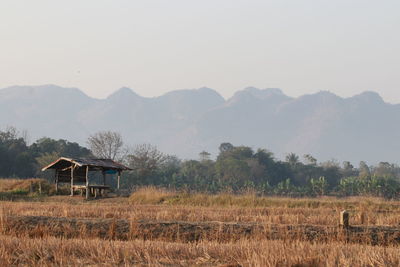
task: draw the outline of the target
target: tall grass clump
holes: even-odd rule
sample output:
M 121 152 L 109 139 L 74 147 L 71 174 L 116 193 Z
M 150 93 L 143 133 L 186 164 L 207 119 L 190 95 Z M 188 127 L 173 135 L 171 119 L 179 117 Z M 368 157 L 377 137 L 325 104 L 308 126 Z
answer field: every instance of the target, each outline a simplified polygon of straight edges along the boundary
M 4 179 L 0 179 L 0 200 L 11 200 L 30 196 L 45 195 L 51 195 L 55 193 L 55 189 L 53 185 L 52 185 L 46 180 L 37 178 L 25 179 L 6 179 L 2 178 Z
M 256 192 L 250 191 L 246 191 L 240 194 L 236 194 L 229 192 L 222 192 L 217 194 L 197 193 L 190 193 L 181 191 L 170 191 L 166 189 L 153 187 L 142 187 L 130 195 L 130 202 L 134 204 L 158 204 L 181 205 L 199 206 L 210 207 L 214 206 L 227 207 L 231 206 L 246 207 L 264 207 L 282 205 L 282 199 L 291 202 L 289 198 L 288 199 L 280 198 L 280 199 L 262 196 L 258 196 Z M 308 205 L 304 203 L 303 205 Z
M 201 193 L 193 193 L 181 191 L 169 190 L 163 188 L 151 187 L 142 187 L 130 195 L 129 202 L 132 204 L 151 204 L 156 205 L 160 204 L 171 205 L 180 205 L 210 207 L 284 207 L 292 209 L 295 208 L 307 208 L 314 209 L 329 208 L 337 210 L 344 209 L 358 209 L 361 205 L 364 209 L 374 207 L 380 210 L 389 210 L 398 207 L 395 201 L 389 201 L 381 198 L 351 197 L 344 198 L 330 197 L 308 198 L 296 198 L 268 196 L 261 196 L 253 191 L 246 191 L 240 194 L 236 194 L 229 192 L 223 192 L 215 194 Z
M 204 193 L 193 193 L 172 191 L 161 188 L 151 187 L 142 187 L 130 195 L 130 202 L 136 204 L 159 204 L 182 205 L 205 206 L 255 206 L 266 205 L 268 201 L 267 198 L 257 197 L 256 193 L 250 192 L 238 195 L 230 193 L 221 193 L 213 195 Z
M 135 204 L 162 204 L 166 202 L 171 199 L 175 198 L 180 195 L 172 191 L 167 191 L 166 189 L 158 188 L 157 188 L 153 186 L 148 186 L 150 187 L 143 187 L 134 192 L 130 197 L 130 201 Z

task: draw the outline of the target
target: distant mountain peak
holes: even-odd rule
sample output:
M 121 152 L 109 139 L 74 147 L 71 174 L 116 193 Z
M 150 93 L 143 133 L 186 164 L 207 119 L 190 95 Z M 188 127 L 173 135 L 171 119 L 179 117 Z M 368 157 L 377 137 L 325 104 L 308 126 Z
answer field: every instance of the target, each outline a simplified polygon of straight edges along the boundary
M 384 101 L 382 97 L 377 93 L 373 91 L 366 91 L 354 96 L 350 99 L 360 100 L 364 102 L 371 103 L 384 103 Z
M 202 88 L 198 88 L 197 91 L 201 93 L 205 93 L 211 95 L 212 95 L 220 99 L 221 100 L 225 101 L 225 99 L 215 90 L 211 88 L 207 87 L 200 87 Z
M 333 99 L 339 100 L 343 99 L 343 98 L 335 94 L 330 91 L 326 90 L 322 90 L 315 93 L 307 94 L 301 96 L 295 99 L 295 101 L 301 101 L 304 99 L 317 99 L 315 98 L 324 99 L 330 99 L 335 100 Z
M 212 100 L 217 103 L 221 103 L 225 102 L 225 100 L 216 90 L 206 87 L 200 87 L 202 88 L 194 89 L 183 89 L 179 90 L 171 91 L 159 97 L 157 97 L 158 99 L 167 98 L 193 98 L 198 100 L 199 97 L 204 98 L 201 100 L 207 100 L 205 99 Z
M 81 97 L 89 98 L 84 92 L 77 88 L 71 87 L 62 87 L 57 85 L 51 84 L 47 84 L 43 85 L 30 86 L 22 85 L 17 85 L 8 87 L 0 90 L 0 94 L 8 98 L 18 97 L 31 97 L 35 96 L 40 98 L 41 97 L 48 97 L 51 95 L 59 95 Z
M 106 98 L 109 100 L 116 99 L 131 99 L 142 98 L 131 89 L 127 87 L 121 87 L 121 88 L 117 90 Z
M 62 87 L 57 85 L 51 84 L 46 84 L 44 85 L 36 85 L 32 86 L 24 85 L 16 85 L 12 86 L 2 89 L 3 90 L 12 91 L 10 90 L 23 91 L 55 91 L 53 90 L 61 91 L 72 90 L 76 91 L 80 91 L 79 89 L 75 88 L 70 88 Z
M 251 99 L 255 99 L 264 100 L 269 98 L 278 96 L 279 97 L 285 97 L 289 98 L 283 93 L 281 89 L 277 88 L 271 88 L 261 89 L 254 87 L 247 87 L 242 90 L 236 92 L 230 100 L 230 101 L 237 102 L 239 99 L 240 101 L 245 99 L 248 101 Z
M 211 88 L 204 86 L 205 87 L 201 87 L 197 89 L 194 90 L 205 91 L 211 91 L 215 92 L 215 90 Z
M 331 99 L 341 99 L 343 98 L 339 96 L 334 93 L 330 92 L 332 91 L 326 90 L 322 90 L 320 91 L 313 95 L 315 95 L 319 97 Z
M 332 96 L 337 96 L 337 95 L 328 90 L 321 90 L 317 92 L 316 95 L 324 95 L 329 96 L 327 95 Z
M 283 91 L 279 88 L 270 88 L 260 89 L 255 87 L 249 86 L 251 87 L 247 87 L 242 91 L 252 92 L 250 93 L 257 94 L 269 94 L 267 95 L 273 94 L 280 95 L 284 95 Z
M 113 92 L 110 96 L 112 95 L 119 94 L 131 94 L 138 95 L 130 88 L 126 87 L 122 87 Z

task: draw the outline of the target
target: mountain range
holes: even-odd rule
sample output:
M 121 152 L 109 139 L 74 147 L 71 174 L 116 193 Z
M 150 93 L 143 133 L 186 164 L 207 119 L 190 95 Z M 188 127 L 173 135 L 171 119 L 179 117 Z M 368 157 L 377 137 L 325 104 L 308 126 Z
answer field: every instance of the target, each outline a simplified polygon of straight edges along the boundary
M 294 98 L 286 95 L 278 88 L 260 89 L 249 87 L 237 92 L 230 99 L 225 99 L 213 89 L 205 88 L 172 91 L 161 96 L 150 98 L 140 96 L 128 88 L 121 88 L 104 99 L 91 98 L 77 88 L 65 88 L 53 85 L 41 86 L 16 86 L 0 89 L 0 130 L 8 125 L 27 130 L 32 140 L 45 136 L 70 140 L 85 145 L 88 136 L 98 131 L 109 130 L 120 132 L 127 144 L 151 143 L 158 146 L 161 151 L 184 158 L 198 158 L 198 153 L 204 150 L 209 152 L 215 157 L 221 142 L 229 142 L 235 145 L 246 145 L 255 148 L 265 148 L 275 153 L 276 157 L 282 159 L 288 153 L 293 152 L 299 155 L 310 154 L 319 160 L 336 159 L 342 161 L 347 160 L 356 164 L 362 160 L 372 164 L 382 161 L 400 163 L 400 105 L 387 104 L 376 92 L 367 92 L 348 98 L 343 98 L 327 91 L 323 91 Z

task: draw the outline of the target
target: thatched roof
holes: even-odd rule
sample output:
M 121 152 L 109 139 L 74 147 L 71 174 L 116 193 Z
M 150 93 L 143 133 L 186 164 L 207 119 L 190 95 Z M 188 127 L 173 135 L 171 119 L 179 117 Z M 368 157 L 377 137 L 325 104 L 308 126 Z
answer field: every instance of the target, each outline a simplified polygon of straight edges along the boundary
M 131 169 L 121 164 L 110 159 L 97 159 L 75 158 L 70 158 L 62 157 L 42 168 L 42 172 L 49 169 L 56 169 L 61 170 L 72 166 L 77 167 L 84 167 L 89 166 L 90 169 L 96 170 L 116 170 L 120 171 L 127 170 L 131 170 Z

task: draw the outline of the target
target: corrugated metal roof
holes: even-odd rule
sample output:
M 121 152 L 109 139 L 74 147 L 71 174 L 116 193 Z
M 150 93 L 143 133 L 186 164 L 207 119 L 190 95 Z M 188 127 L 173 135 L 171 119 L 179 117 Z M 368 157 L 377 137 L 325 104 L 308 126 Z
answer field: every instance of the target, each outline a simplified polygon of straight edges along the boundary
M 74 165 L 79 167 L 86 166 L 93 167 L 97 167 L 106 169 L 127 170 L 132 170 L 122 164 L 121 164 L 110 159 L 97 159 L 75 158 L 70 158 L 62 157 L 43 168 L 42 167 L 42 171 L 44 171 L 48 169 L 61 169 L 69 166 L 66 165 Z

